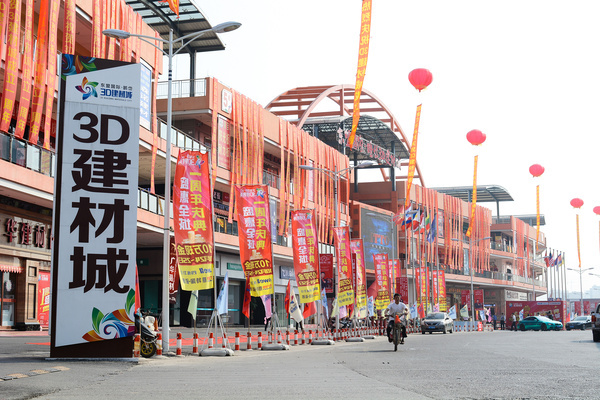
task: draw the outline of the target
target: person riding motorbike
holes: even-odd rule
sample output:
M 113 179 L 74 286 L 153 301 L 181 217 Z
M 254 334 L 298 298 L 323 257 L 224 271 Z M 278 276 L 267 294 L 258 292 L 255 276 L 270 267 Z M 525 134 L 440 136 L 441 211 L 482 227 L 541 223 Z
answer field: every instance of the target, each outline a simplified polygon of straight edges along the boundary
M 401 301 L 400 296 L 397 292 L 394 296 L 394 301 L 389 304 L 385 310 L 385 314 L 388 318 L 387 332 L 389 343 L 393 342 L 393 338 L 391 334 L 393 329 L 394 325 L 395 316 L 398 315 L 405 318 L 408 314 L 408 307 Z M 401 339 L 400 343 L 403 344 L 406 336 L 406 328 L 404 324 L 402 324 L 401 329 Z

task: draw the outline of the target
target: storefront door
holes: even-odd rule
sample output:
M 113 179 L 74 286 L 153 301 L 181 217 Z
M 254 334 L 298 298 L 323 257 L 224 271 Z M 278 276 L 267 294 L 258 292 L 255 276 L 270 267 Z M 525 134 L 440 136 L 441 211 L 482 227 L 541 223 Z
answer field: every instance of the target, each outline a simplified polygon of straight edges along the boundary
M 15 296 L 16 278 L 16 274 L 8 272 L 0 272 L 2 275 L 2 285 L 0 293 L 1 310 L 0 319 L 0 326 L 7 327 L 13 327 L 15 324 Z

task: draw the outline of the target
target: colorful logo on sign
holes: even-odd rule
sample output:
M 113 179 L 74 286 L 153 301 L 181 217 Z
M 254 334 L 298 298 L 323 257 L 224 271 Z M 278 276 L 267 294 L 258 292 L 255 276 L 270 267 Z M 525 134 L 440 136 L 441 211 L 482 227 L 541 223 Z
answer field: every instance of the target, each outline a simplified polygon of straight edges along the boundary
M 89 82 L 87 78 L 85 77 L 84 77 L 81 85 L 76 86 L 76 89 L 82 93 L 83 94 L 82 99 L 85 100 L 92 96 L 97 97 L 98 97 L 95 87 L 98 85 L 98 82 Z

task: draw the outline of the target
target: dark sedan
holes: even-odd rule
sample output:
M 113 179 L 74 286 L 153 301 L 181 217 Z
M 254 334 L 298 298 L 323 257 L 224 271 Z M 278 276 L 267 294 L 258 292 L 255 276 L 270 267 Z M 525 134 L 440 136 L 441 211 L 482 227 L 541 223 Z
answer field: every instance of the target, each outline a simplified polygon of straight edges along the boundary
M 438 312 L 428 314 L 421 324 L 421 330 L 424 335 L 427 332 L 431 333 L 434 332 L 442 332 L 445 334 L 448 332 L 453 333 L 453 320 L 449 317 L 447 313 Z
M 592 327 L 591 316 L 579 316 L 569 322 L 567 322 L 565 326 L 568 331 L 572 329 L 584 330 Z

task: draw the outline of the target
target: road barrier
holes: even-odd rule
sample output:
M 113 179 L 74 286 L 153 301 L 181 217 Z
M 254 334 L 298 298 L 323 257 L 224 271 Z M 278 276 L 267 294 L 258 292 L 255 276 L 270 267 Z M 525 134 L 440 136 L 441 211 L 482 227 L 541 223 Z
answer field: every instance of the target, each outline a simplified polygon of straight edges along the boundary
M 177 356 L 181 356 L 182 354 L 182 335 L 181 333 L 177 333 L 177 345 L 176 354 Z

